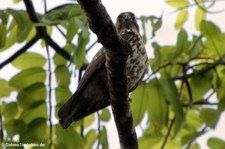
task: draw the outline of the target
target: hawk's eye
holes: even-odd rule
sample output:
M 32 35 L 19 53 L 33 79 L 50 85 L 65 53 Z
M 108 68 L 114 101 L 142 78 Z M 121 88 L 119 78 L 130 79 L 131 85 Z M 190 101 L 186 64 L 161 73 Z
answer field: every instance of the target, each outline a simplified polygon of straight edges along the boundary
M 131 15 L 132 20 L 136 20 L 135 16 L 132 12 Z
M 119 22 L 121 22 L 121 17 L 118 17 L 117 20 Z

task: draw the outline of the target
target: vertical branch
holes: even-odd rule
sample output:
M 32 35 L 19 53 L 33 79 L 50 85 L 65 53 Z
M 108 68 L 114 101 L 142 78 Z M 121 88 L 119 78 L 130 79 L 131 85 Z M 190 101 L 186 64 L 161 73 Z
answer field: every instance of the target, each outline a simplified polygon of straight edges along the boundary
M 53 139 L 52 135 L 53 135 L 52 131 L 53 127 L 52 120 L 52 84 L 51 86 L 52 80 L 52 74 L 51 69 L 52 71 L 51 67 L 52 69 L 51 64 L 51 57 L 50 55 L 48 43 L 45 40 L 46 46 L 47 57 L 48 65 L 48 89 L 49 87 L 48 97 L 49 101 L 48 99 L 49 109 L 49 149 L 53 148 L 52 147 L 52 143 L 53 145 L 52 141 Z M 46 0 L 44 0 L 44 8 L 46 14 L 47 11 L 47 4 Z
M 48 99 L 49 109 L 49 149 L 53 148 L 52 147 L 52 124 L 53 126 L 52 121 L 52 100 L 51 102 L 52 98 L 52 87 L 51 82 L 52 84 L 52 79 L 51 64 L 51 59 L 49 51 L 49 48 L 47 44 L 46 47 L 47 54 L 48 66 L 48 89 L 49 87 L 48 97 L 49 101 Z
M 188 78 L 183 78 L 185 79 L 181 82 L 184 82 L 186 85 L 189 97 L 190 101 L 189 102 L 189 106 L 191 107 L 193 103 L 193 98 L 191 89 L 190 85 L 188 81 Z M 186 75 L 187 73 L 186 65 L 183 65 L 183 69 L 182 67 L 183 71 L 183 74 Z
M 97 149 L 99 149 L 100 145 L 100 136 L 101 126 L 100 115 L 98 110 L 97 112 L 98 126 L 98 138 Z

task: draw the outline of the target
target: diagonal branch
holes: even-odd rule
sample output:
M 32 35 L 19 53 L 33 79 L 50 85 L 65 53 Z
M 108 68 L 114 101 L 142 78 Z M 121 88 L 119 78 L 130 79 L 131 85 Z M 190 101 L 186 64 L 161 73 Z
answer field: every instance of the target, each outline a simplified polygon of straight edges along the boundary
M 161 149 L 164 149 L 167 142 L 169 138 L 170 134 L 172 130 L 172 128 L 174 124 L 176 117 L 174 117 L 171 121 L 170 125 L 168 129 L 168 131 L 165 138 L 161 147 Z
M 119 136 L 120 144 L 121 148 L 134 149 L 138 149 L 137 138 L 136 133 L 134 128 L 133 121 L 128 98 L 127 84 L 126 71 L 125 66 L 128 53 L 130 49 L 128 44 L 119 37 L 116 30 L 114 25 L 105 8 L 102 4 L 100 0 L 78 0 L 78 2 L 81 6 L 85 12 L 87 16 L 91 30 L 97 35 L 98 39 L 105 48 L 106 50 L 106 60 L 107 58 L 106 64 L 108 76 L 109 92 L 110 96 L 110 100 L 115 121 Z
M 201 75 L 215 68 L 219 65 L 225 65 L 225 55 L 223 55 L 220 59 L 211 64 L 210 64 L 207 66 L 201 69 L 202 70 L 195 71 L 189 74 L 185 74 L 174 77 L 173 80 L 182 80 L 197 76 Z
M 36 26 L 36 30 L 38 35 L 39 35 L 39 37 L 44 39 L 47 43 L 48 44 L 59 54 L 63 57 L 68 60 L 71 60 L 71 57 L 69 53 L 63 49 L 53 40 L 52 39 L 47 33 L 46 30 L 46 28 L 42 26 Z M 24 0 L 24 3 L 26 7 L 26 9 L 31 21 L 34 23 L 40 23 L 37 16 L 33 5 L 31 1 L 32 0 Z
M 16 52 L 10 57 L 0 64 L 0 69 L 1 69 L 6 65 L 13 61 L 14 60 L 23 53 L 36 43 L 39 39 L 39 35 L 38 37 L 37 35 L 31 39 L 28 43 Z

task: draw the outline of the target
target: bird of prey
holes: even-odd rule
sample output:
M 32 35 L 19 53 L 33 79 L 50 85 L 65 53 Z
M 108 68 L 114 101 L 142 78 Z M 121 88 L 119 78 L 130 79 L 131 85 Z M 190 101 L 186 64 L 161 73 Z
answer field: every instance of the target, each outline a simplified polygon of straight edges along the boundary
M 110 105 L 109 90 L 107 84 L 107 71 L 105 65 L 106 61 L 105 52 L 104 48 L 101 48 L 96 54 L 91 62 L 86 69 L 86 70 L 78 85 L 77 91 L 73 94 L 71 98 L 61 107 L 58 113 L 59 121 L 63 128 L 67 128 L 73 121 L 77 121 L 89 115 Z M 119 36 L 128 42 L 131 48 L 131 52 L 128 56 L 126 64 L 127 82 L 127 88 L 129 92 L 133 91 L 138 85 L 141 81 L 146 71 L 147 67 L 147 63 L 148 59 L 143 41 L 139 32 L 139 28 L 134 14 L 130 12 L 123 12 L 117 17 L 116 24 L 116 29 Z

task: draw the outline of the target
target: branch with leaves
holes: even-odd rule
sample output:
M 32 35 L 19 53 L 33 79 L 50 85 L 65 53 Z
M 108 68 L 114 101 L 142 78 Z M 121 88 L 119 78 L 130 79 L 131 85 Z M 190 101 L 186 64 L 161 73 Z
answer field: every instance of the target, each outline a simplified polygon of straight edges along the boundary
M 43 38 L 56 52 L 66 59 L 69 60 L 71 59 L 70 54 L 60 47 L 51 37 L 47 34 L 46 27 L 38 26 L 36 26 L 36 29 L 38 37 Z M 31 1 L 32 0 L 24 0 L 24 3 L 26 7 L 27 11 L 31 21 L 34 23 L 40 23 L 37 16 L 33 5 Z

